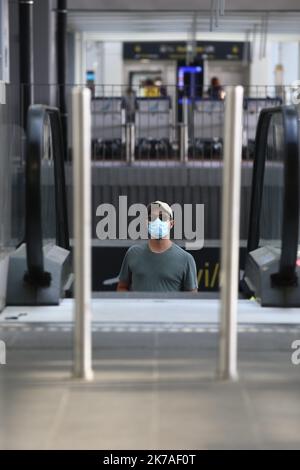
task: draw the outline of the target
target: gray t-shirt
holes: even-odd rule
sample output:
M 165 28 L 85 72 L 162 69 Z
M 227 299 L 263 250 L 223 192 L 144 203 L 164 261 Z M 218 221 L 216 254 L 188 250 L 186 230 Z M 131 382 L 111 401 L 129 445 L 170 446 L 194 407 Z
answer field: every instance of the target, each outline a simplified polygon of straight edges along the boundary
M 119 276 L 119 281 L 127 283 L 132 291 L 158 291 L 162 292 L 173 291 L 188 291 L 198 288 L 196 265 L 194 259 L 191 255 L 176 244 L 172 243 L 171 247 L 162 253 L 156 253 L 151 251 L 147 242 L 131 246 L 127 251 L 124 258 Z

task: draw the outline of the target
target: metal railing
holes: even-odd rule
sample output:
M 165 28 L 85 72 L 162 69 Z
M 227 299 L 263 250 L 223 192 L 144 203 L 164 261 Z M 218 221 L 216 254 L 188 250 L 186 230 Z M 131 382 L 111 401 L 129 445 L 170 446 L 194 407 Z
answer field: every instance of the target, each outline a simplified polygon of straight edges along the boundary
M 186 163 L 208 161 L 220 161 L 223 157 L 224 105 L 229 87 L 223 86 L 222 99 L 214 99 L 204 94 L 202 89 L 195 92 L 194 96 L 188 96 L 188 91 L 178 86 L 153 87 L 147 91 L 147 87 L 133 87 L 129 90 L 122 86 L 94 86 L 92 97 L 92 160 L 105 163 L 152 163 Z M 275 87 L 246 87 L 245 91 L 243 111 L 243 139 L 242 154 L 243 160 L 252 160 L 254 155 L 254 145 L 256 128 L 260 111 L 266 107 L 278 106 L 289 99 L 290 93 L 286 90 L 279 90 Z

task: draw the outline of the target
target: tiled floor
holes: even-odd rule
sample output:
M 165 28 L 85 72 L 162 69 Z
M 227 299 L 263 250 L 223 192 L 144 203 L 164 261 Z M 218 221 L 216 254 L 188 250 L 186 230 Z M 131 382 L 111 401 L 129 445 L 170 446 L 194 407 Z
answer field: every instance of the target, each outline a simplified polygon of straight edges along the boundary
M 215 325 L 202 325 L 201 332 L 190 329 L 184 332 L 185 325 L 172 332 L 154 327 L 135 331 L 123 330 L 118 332 L 115 325 L 104 331 L 101 322 L 94 324 L 93 347 L 95 380 L 86 384 L 71 378 L 72 356 L 72 325 L 67 323 L 25 323 L 1 324 L 0 336 L 7 343 L 7 365 L 0 369 L 1 404 L 1 448 L 12 449 L 188 449 L 300 448 L 300 367 L 291 364 L 291 344 L 294 339 L 300 339 L 299 325 L 271 325 L 241 326 L 239 337 L 239 382 L 226 383 L 216 380 L 218 341 Z
M 93 322 L 107 323 L 118 323 L 122 322 L 133 323 L 183 323 L 187 324 L 219 323 L 219 299 L 207 299 L 195 298 L 191 300 L 185 299 L 142 299 L 118 298 L 112 298 L 92 299 Z M 49 323 L 60 322 L 72 322 L 74 303 L 72 299 L 64 299 L 59 306 L 38 307 L 6 307 L 0 315 L 0 323 L 9 321 Z M 300 309 L 296 308 L 285 309 L 281 308 L 261 308 L 256 301 L 238 300 L 238 324 L 300 324 Z

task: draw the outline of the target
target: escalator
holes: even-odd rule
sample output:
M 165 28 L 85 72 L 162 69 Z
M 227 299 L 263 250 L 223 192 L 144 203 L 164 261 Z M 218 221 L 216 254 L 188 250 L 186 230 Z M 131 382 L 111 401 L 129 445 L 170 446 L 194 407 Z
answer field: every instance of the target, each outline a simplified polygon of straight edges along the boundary
M 254 296 L 262 306 L 277 307 L 300 307 L 300 265 L 299 210 L 300 201 L 299 186 L 300 175 L 299 154 L 299 118 L 296 108 L 292 106 L 282 106 L 274 108 L 268 108 L 261 111 L 257 127 L 255 143 L 255 153 L 252 182 L 252 190 L 246 262 L 244 276 L 240 286 L 246 297 Z
M 255 296 L 262 306 L 300 307 L 300 244 L 299 233 L 300 197 L 299 184 L 300 176 L 299 153 L 299 118 L 295 107 L 289 105 L 261 110 L 256 133 L 249 228 L 245 269 L 241 287 L 247 297 Z M 28 115 L 26 154 L 26 229 L 25 242 L 20 245 L 10 257 L 7 284 L 6 305 L 58 305 L 61 298 L 71 295 L 71 288 L 73 279 L 70 253 L 64 165 L 64 150 L 60 114 L 56 108 L 39 105 L 34 105 L 29 108 Z
M 72 281 L 72 271 L 70 255 L 64 164 L 64 151 L 60 113 L 58 109 L 41 105 L 32 105 L 28 111 L 26 141 L 25 198 L 26 207 L 25 220 L 25 242 L 20 245 L 10 257 L 9 261 L 6 302 L 7 305 L 57 305 L 62 297 L 66 296 L 71 289 Z

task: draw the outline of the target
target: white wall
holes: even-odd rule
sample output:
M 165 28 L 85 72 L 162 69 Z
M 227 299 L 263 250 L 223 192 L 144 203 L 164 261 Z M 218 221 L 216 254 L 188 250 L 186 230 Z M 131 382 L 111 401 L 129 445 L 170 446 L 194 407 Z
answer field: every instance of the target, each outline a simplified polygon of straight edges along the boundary
M 247 86 L 249 83 L 249 68 L 248 64 L 244 65 L 242 61 L 225 61 L 210 60 L 205 61 L 204 70 L 204 88 L 207 89 L 210 85 L 211 78 L 215 76 L 219 77 L 222 85 L 240 85 Z
M 285 42 L 273 42 L 271 46 L 271 51 L 268 59 L 269 63 L 268 72 L 268 83 L 275 84 L 275 77 L 274 73 L 276 65 L 281 64 L 283 67 L 283 85 L 287 86 L 291 85 L 294 80 L 299 80 L 299 66 L 300 68 L 299 48 L 300 42 L 296 41 L 289 41 Z
M 284 69 L 283 78 L 284 76 L 284 85 L 291 86 L 292 82 L 299 79 L 299 42 L 286 42 L 282 44 L 282 62 Z
M 117 41 L 109 42 L 94 41 L 88 40 L 85 42 L 83 63 L 81 67 L 82 71 L 81 72 L 83 83 L 85 82 L 85 78 L 86 70 L 94 70 L 95 74 L 95 83 L 98 85 L 105 85 L 105 91 L 110 95 L 116 95 L 120 94 L 120 89 L 118 86 L 123 84 L 123 66 L 122 47 L 122 43 Z M 103 92 L 101 89 L 101 95 Z
M 290 86 L 293 81 L 299 79 L 299 74 L 300 62 L 299 51 L 300 39 L 284 40 L 280 40 L 273 37 L 267 41 L 266 57 L 260 59 L 259 52 L 259 41 L 256 42 L 254 50 L 253 62 L 250 67 L 250 84 L 260 86 L 262 85 L 275 86 L 275 67 L 280 64 L 283 66 L 283 86 Z
M 269 78 L 270 60 L 272 49 L 272 44 L 268 40 L 266 47 L 266 56 L 261 58 L 260 53 L 260 42 L 261 41 L 257 40 L 252 43 L 252 62 L 250 65 L 250 86 L 259 86 L 257 87 L 265 86 L 269 84 Z
M 103 64 L 103 43 L 98 41 L 86 41 L 86 70 L 93 70 L 95 73 L 95 79 L 96 83 L 102 84 L 104 79 L 104 75 L 103 73 L 104 69 Z
M 108 85 L 119 85 L 123 84 L 123 73 L 122 42 L 104 42 L 103 45 L 103 84 Z

